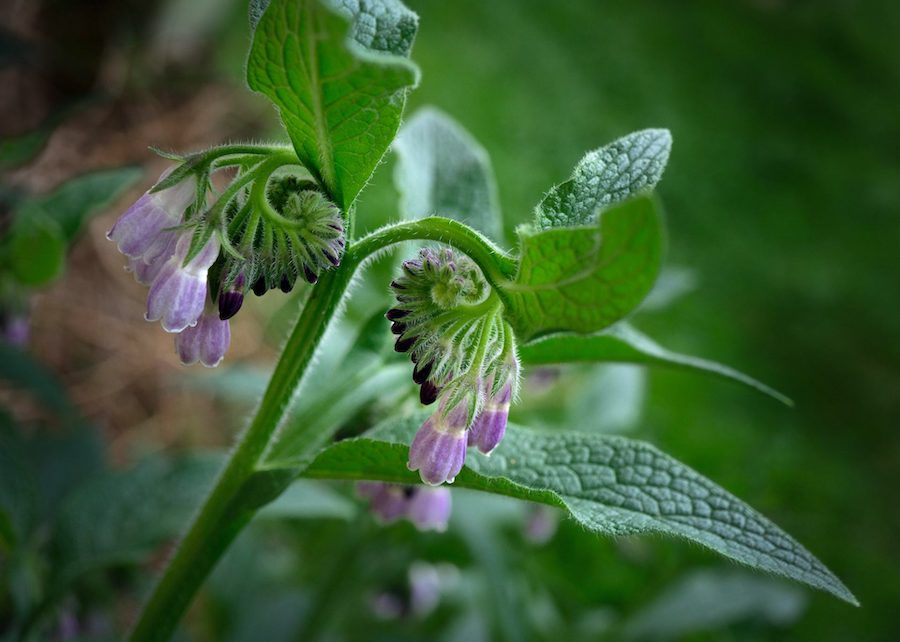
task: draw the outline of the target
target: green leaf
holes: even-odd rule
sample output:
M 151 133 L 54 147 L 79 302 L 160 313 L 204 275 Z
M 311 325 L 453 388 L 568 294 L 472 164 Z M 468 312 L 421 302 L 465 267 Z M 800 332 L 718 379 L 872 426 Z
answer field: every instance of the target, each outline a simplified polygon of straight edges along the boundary
M 652 189 L 660 179 L 667 163 L 671 147 L 671 134 L 666 129 L 647 129 L 630 134 L 587 154 L 576 166 L 572 178 L 552 188 L 536 208 L 536 224 L 538 228 L 565 227 L 590 224 L 596 221 L 598 211 Z
M 336 519 L 350 521 L 357 513 L 356 504 L 324 483 L 306 479 L 295 480 L 276 500 L 259 510 L 256 518 L 269 519 Z
M 565 508 L 577 522 L 592 532 L 615 536 L 649 533 L 668 535 L 691 541 L 747 566 L 800 581 L 857 605 L 855 597 L 821 562 L 777 526 L 720 487 L 647 443 L 614 436 L 568 432 L 541 433 L 510 425 L 501 447 L 489 457 L 470 451 L 465 469 L 456 477 L 455 486 L 493 492 Z M 401 483 L 418 483 L 418 476 L 406 468 L 409 441 L 426 416 L 420 414 L 383 425 L 367 437 L 340 442 L 323 451 L 303 474 L 313 478 L 369 479 Z
M 357 360 L 355 369 L 344 368 L 333 378 L 336 384 L 317 395 L 312 395 L 293 412 L 294 416 L 287 424 L 268 457 L 272 466 L 283 466 L 289 462 L 293 465 L 300 465 L 308 460 L 309 442 L 313 435 L 329 435 L 368 405 L 392 391 L 410 385 L 410 368 L 405 364 L 394 364 L 382 367 L 378 363 L 361 368 Z
M 401 209 L 405 218 L 412 219 L 434 214 L 456 219 L 473 227 L 497 241 L 502 237 L 501 217 L 495 180 L 488 154 L 472 136 L 450 117 L 435 108 L 428 107 L 420 110 L 402 127 L 393 146 L 399 158 L 394 173 L 394 183 L 401 195 Z
M 806 596 L 797 588 L 771 578 L 758 577 L 736 569 L 720 570 L 707 569 L 693 572 L 668 588 L 665 592 L 651 603 L 631 616 L 623 626 L 623 640 L 679 640 L 693 634 L 721 629 L 730 624 L 748 620 L 760 620 L 779 626 L 790 624 L 799 618 L 807 604 Z
M 66 244 L 61 228 L 55 221 L 44 216 L 30 216 L 26 222 L 19 223 L 14 226 L 9 241 L 8 261 L 12 274 L 23 285 L 35 287 L 45 285 L 57 278 L 62 272 L 65 258 Z
M 521 230 L 521 256 L 515 281 L 501 283 L 507 318 L 513 326 L 520 340 L 524 341 L 556 331 L 588 333 L 604 329 L 632 312 L 651 289 L 660 269 L 663 241 L 663 231 L 656 201 L 647 196 L 637 198 L 603 212 L 597 226 L 551 229 L 533 234 Z
M 0 169 L 9 170 L 23 165 L 32 159 L 42 150 L 53 131 L 52 127 L 46 126 L 15 136 L 0 141 Z
M 156 457 L 144 460 L 132 469 L 108 473 L 83 484 L 68 498 L 61 511 L 55 541 L 58 563 L 55 569 L 62 581 L 67 581 L 84 572 L 103 566 L 141 563 L 161 544 L 181 533 L 201 502 L 221 465 L 222 457 L 216 454 L 186 456 L 175 459 Z
M 65 390 L 54 374 L 47 369 L 28 352 L 14 347 L 4 342 L 0 342 L 0 380 L 17 388 L 25 390 L 34 395 L 35 399 L 45 408 L 49 408 L 62 419 L 77 415 L 77 411 L 69 400 Z
M 328 190 L 339 206 L 346 212 L 379 163 L 399 126 L 407 89 L 418 82 L 418 67 L 394 51 L 408 51 L 412 14 L 399 3 L 384 0 L 365 3 L 343 2 L 337 6 L 318 0 L 272 0 L 257 24 L 247 65 L 248 84 L 252 89 L 268 96 L 277 107 L 300 161 Z M 358 9 L 352 29 L 346 18 L 346 13 Z
M 54 220 L 60 227 L 66 242 L 72 242 L 88 218 L 106 209 L 118 199 L 121 194 L 139 181 L 143 173 L 142 169 L 135 167 L 124 167 L 114 169 L 97 171 L 81 175 L 66 182 L 50 194 L 32 199 L 22 205 L 17 212 L 17 217 L 28 218 L 38 211 L 45 216 Z
M 794 404 L 788 397 L 751 377 L 727 366 L 709 360 L 681 354 L 667 350 L 642 333 L 623 321 L 600 333 L 589 335 L 559 334 L 544 337 L 522 346 L 519 353 L 523 363 L 530 365 L 540 365 L 587 362 L 617 362 L 664 366 L 699 371 L 744 384 L 789 406 Z

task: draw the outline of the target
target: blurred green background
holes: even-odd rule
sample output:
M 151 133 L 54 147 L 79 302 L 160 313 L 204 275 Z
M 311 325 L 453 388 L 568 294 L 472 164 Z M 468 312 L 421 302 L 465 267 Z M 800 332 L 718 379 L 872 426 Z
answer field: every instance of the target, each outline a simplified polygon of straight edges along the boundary
M 422 84 L 410 98 L 409 112 L 431 103 L 455 117 L 487 148 L 494 163 L 509 240 L 548 187 L 566 178 L 583 153 L 638 128 L 667 126 L 674 136 L 673 153 L 659 191 L 665 204 L 669 236 L 668 265 L 690 269 L 695 287 L 663 310 L 638 313 L 634 323 L 667 347 L 728 363 L 782 390 L 797 402 L 792 410 L 747 389 L 686 373 L 652 370 L 639 398 L 644 405 L 626 421 L 629 436 L 648 440 L 736 494 L 795 536 L 843 579 L 863 604 L 859 609 L 781 583 L 755 584 L 720 561 L 684 544 L 646 539 L 616 543 L 595 538 L 564 521 L 549 543 L 531 544 L 520 530 L 528 511 L 459 493 L 451 534 L 417 537 L 407 524 L 378 530 L 362 515 L 318 522 L 262 523 L 245 533 L 191 614 L 183 639 L 297 639 L 311 622 L 330 639 L 620 639 L 631 634 L 641 639 L 730 640 L 894 640 L 898 638 L 900 530 L 896 493 L 900 483 L 900 95 L 900 5 L 892 2 L 792 2 L 773 0 L 710 2 L 409 0 L 422 19 L 413 57 L 422 68 Z M 173 2 L 145 24 L 123 23 L 115 42 L 124 51 L 137 52 L 149 42 L 202 41 L 202 65 L 196 51 L 175 69 L 135 64 L 121 92 L 148 98 L 161 86 L 178 100 L 208 82 L 238 88 L 248 38 L 243 3 Z M 429 616 L 370 621 L 371 594 L 380 586 L 406 596 L 406 570 L 415 558 L 456 565 L 449 599 Z M 359 204 L 363 223 L 372 226 L 393 216 L 396 201 L 389 158 Z M 168 449 L 225 444 L 238 423 L 231 418 L 170 442 L 150 435 Z M 234 129 L 245 137 L 275 132 L 275 117 L 250 98 Z M 645 609 L 662 594 L 671 591 L 696 598 L 656 617 Z M 679 630 L 678 616 L 696 611 L 709 617 L 701 631 Z M 704 585 L 733 606 L 720 614 Z M 616 402 L 608 391 L 596 397 L 596 413 Z M 643 612 L 645 630 L 627 624 Z M 653 630 L 654 617 L 667 621 L 669 629 Z M 271 351 L 250 358 L 270 365 Z M 700 585 L 699 595 L 686 590 L 683 581 Z M 496 515 L 487 526 L 471 515 Z M 170 140 L 146 140 L 139 143 L 169 146 Z M 214 131 L 196 139 L 217 142 Z M 264 325 L 272 308 L 259 308 Z

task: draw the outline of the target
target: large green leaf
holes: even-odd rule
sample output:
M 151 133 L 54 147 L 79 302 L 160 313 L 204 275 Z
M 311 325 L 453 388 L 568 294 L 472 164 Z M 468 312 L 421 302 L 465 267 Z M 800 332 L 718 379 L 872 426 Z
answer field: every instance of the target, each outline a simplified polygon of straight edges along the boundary
M 251 88 L 269 97 L 277 107 L 300 160 L 326 187 L 339 205 L 346 211 L 369 178 L 396 134 L 405 101 L 406 90 L 418 82 L 418 68 L 398 52 L 407 53 L 414 33 L 414 16 L 398 1 L 378 0 L 362 3 L 347 0 L 336 4 L 322 0 L 272 0 L 257 22 L 247 66 L 247 80 Z M 354 11 L 354 27 L 347 21 L 347 14 Z
M 100 212 L 114 203 L 123 192 L 135 184 L 141 177 L 143 173 L 141 169 L 136 167 L 124 167 L 91 172 L 74 178 L 64 183 L 50 194 L 32 199 L 24 203 L 17 212 L 17 217 L 28 218 L 39 213 L 55 221 L 60 227 L 66 240 L 71 243 L 89 217 Z
M 401 208 L 405 217 L 412 219 L 434 214 L 456 219 L 477 229 L 496 240 L 502 237 L 501 217 L 495 179 L 487 153 L 475 139 L 449 116 L 434 108 L 429 107 L 420 110 L 402 127 L 393 146 L 398 156 L 393 180 L 401 196 Z
M 652 189 L 660 179 L 668 160 L 672 142 L 670 132 L 664 129 L 647 129 L 630 134 L 587 154 L 576 166 L 572 178 L 552 188 L 536 208 L 536 223 L 539 228 L 564 227 L 595 223 L 598 210 Z
M 551 229 L 532 234 L 522 230 L 519 270 L 514 280 L 501 284 L 507 317 L 522 342 L 555 331 L 589 333 L 604 329 L 634 310 L 651 289 L 660 269 L 663 241 L 663 230 L 657 204 L 652 197 L 642 196 L 603 212 L 596 226 Z
M 624 322 L 615 325 L 602 332 L 590 335 L 558 334 L 543 337 L 520 347 L 519 355 L 525 364 L 536 365 L 588 362 L 614 362 L 666 366 L 700 371 L 747 385 L 788 405 L 793 405 L 788 397 L 766 385 L 732 368 L 709 360 L 681 354 L 667 350 L 639 331 Z
M 221 455 L 190 455 L 176 459 L 157 457 L 144 460 L 132 469 L 107 473 L 82 485 L 67 500 L 61 510 L 55 540 L 58 563 L 56 570 L 63 582 L 96 567 L 140 563 L 166 540 L 173 538 L 183 529 L 203 498 L 222 463 Z
M 647 443 L 614 436 L 569 432 L 541 433 L 510 425 L 502 445 L 490 458 L 470 451 L 466 466 L 456 479 L 457 486 L 493 492 L 561 507 L 590 531 L 615 536 L 648 533 L 669 535 L 694 542 L 747 566 L 800 581 L 856 605 L 856 599 L 837 577 L 807 550 L 778 527 L 725 490 Z M 369 437 L 340 442 L 322 452 L 303 474 L 308 477 L 366 479 L 417 484 L 418 476 L 406 468 L 409 441 L 425 415 L 416 415 L 378 427 Z

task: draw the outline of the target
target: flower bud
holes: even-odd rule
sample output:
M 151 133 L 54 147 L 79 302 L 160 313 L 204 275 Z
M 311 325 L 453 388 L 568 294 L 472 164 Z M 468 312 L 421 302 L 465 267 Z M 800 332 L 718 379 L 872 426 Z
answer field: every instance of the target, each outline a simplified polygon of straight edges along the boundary
M 513 381 L 509 379 L 502 386 L 496 395 L 489 397 L 481 411 L 476 418 L 468 433 L 468 446 L 476 446 L 478 450 L 485 454 L 489 454 L 495 449 L 502 439 L 505 433 L 512 394 Z
M 243 269 L 229 286 L 218 294 L 218 312 L 220 320 L 224 321 L 233 317 L 241 309 L 243 302 L 246 279 Z

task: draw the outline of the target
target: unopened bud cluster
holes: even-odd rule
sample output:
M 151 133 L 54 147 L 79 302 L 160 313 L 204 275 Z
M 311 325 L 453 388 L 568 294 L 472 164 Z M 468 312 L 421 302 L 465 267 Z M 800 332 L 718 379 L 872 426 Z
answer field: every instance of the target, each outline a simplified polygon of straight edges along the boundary
M 394 349 L 409 353 L 414 364 L 413 379 L 420 387 L 420 401 L 427 405 L 437 401 L 437 408 L 419 430 L 410 448 L 409 468 L 420 472 L 421 480 L 434 485 L 452 481 L 461 470 L 469 445 L 488 455 L 497 447 L 504 435 L 510 406 L 518 385 L 518 364 L 513 333 L 478 266 L 467 257 L 448 249 L 424 248 L 416 258 L 402 263 L 403 274 L 391 283 L 398 303 L 386 315 L 397 338 Z
M 240 309 L 248 291 L 261 296 L 274 287 L 289 293 L 298 277 L 314 284 L 322 270 L 339 266 L 344 247 L 344 227 L 340 210 L 311 182 L 289 175 L 272 178 L 264 172 L 258 176 L 265 194 L 263 202 L 251 198 L 254 181 L 244 180 L 245 189 L 226 190 L 219 201 L 210 198 L 209 169 L 186 173 L 177 183 L 160 185 L 176 167 L 163 172 L 157 187 L 147 192 L 119 218 L 107 235 L 128 258 L 128 267 L 137 281 L 149 287 L 145 319 L 160 322 L 165 331 L 176 334 L 175 348 L 183 364 L 201 363 L 211 368 L 221 361 L 230 343 L 230 320 Z

